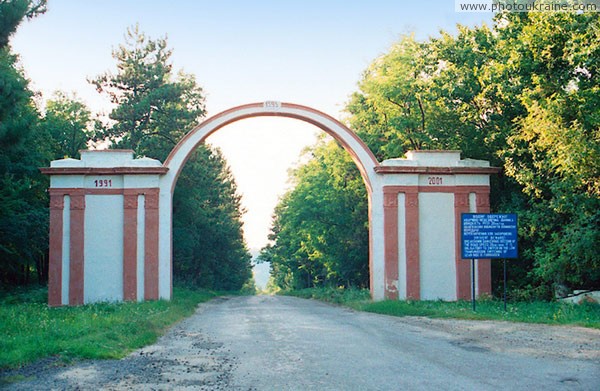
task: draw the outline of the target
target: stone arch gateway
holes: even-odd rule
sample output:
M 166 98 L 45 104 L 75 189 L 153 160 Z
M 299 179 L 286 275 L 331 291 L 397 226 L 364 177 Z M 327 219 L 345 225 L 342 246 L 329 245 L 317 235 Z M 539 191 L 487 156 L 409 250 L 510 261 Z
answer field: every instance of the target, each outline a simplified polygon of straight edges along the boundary
M 172 291 L 172 196 L 179 173 L 193 150 L 210 135 L 226 125 L 251 117 L 274 116 L 296 119 L 313 124 L 333 137 L 347 150 L 360 171 L 369 196 L 369 246 L 370 286 L 373 299 L 466 299 L 470 297 L 470 263 L 460 259 L 460 214 L 464 212 L 489 212 L 489 175 L 500 171 L 484 161 L 461 159 L 459 151 L 410 151 L 404 159 L 391 159 L 380 163 L 357 135 L 337 120 L 315 109 L 294 104 L 268 101 L 235 107 L 209 118 L 191 131 L 177 144 L 164 163 L 148 158 L 134 159 L 132 150 L 81 151 L 81 160 L 65 159 L 55 161 L 41 171 L 50 176 L 50 229 L 49 306 L 75 305 L 100 301 L 170 299 Z M 476 287 L 478 294 L 491 292 L 490 260 L 478 260 Z

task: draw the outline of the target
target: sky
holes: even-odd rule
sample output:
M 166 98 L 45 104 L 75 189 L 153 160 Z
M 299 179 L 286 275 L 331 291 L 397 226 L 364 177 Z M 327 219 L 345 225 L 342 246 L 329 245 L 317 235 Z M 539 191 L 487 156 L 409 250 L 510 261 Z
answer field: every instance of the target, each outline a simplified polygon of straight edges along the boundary
M 204 90 L 209 117 L 237 105 L 272 100 L 303 104 L 343 120 L 343 107 L 357 87 L 363 72 L 373 60 L 382 55 L 404 34 L 414 34 L 420 41 L 439 34 L 440 30 L 455 32 L 457 23 L 469 26 L 491 24 L 491 13 L 456 13 L 453 0 L 304 0 L 300 1 L 280 0 L 49 0 L 47 13 L 21 25 L 11 41 L 13 51 L 20 55 L 21 64 L 34 90 L 40 92 L 44 100 L 58 90 L 76 94 L 95 112 L 109 113 L 111 105 L 86 81 L 108 71 L 116 72 L 116 64 L 110 53 L 123 42 L 126 29 L 138 23 L 141 30 L 152 38 L 167 37 L 169 45 L 173 50 L 172 61 L 175 69 L 194 74 Z M 222 149 L 236 179 L 246 212 L 244 217 L 246 241 L 251 249 L 258 250 L 266 244 L 274 205 L 288 187 L 288 170 L 296 164 L 302 151 L 314 142 L 320 131 L 311 125 L 291 119 L 255 118 L 241 121 L 224 128 L 209 138 L 208 142 Z

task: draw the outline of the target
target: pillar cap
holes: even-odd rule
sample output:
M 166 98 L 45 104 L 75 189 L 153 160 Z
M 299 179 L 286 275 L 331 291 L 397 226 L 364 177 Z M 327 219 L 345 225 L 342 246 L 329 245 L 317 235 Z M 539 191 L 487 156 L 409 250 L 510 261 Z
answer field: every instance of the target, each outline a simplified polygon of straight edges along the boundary
M 436 174 L 498 174 L 502 169 L 495 167 L 491 167 L 489 161 L 470 159 L 460 159 L 461 151 L 451 150 L 419 150 L 417 151 L 408 151 L 405 158 L 398 158 L 385 160 L 374 170 L 378 173 L 413 173 Z
M 100 175 L 123 174 L 163 174 L 168 172 L 168 168 L 163 166 L 159 160 L 146 157 L 138 158 L 134 158 L 134 150 L 116 150 L 84 150 L 80 151 L 81 159 L 66 158 L 52 161 L 50 167 L 40 168 L 41 172 L 48 175 Z

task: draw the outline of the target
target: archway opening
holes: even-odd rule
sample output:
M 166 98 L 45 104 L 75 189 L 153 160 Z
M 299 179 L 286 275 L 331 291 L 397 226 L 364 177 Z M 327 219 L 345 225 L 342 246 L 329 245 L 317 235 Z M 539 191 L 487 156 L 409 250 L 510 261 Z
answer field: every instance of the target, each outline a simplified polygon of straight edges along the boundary
M 307 107 L 275 102 L 266 102 L 236 107 L 210 118 L 187 134 L 175 148 L 164 163 L 149 158 L 135 159 L 131 150 L 82 151 L 82 160 L 70 159 L 55 160 L 41 172 L 51 175 L 49 300 L 49 305 L 72 305 L 105 300 L 135 300 L 170 299 L 172 295 L 172 235 L 173 191 L 181 169 L 190 155 L 207 137 L 228 124 L 252 117 L 282 117 L 300 120 L 316 126 L 330 135 L 347 150 L 359 171 L 368 193 L 369 251 L 369 283 L 373 299 L 422 298 L 452 300 L 468 298 L 471 286 L 468 267 L 461 257 L 460 222 L 462 213 L 489 213 L 489 175 L 499 172 L 486 161 L 460 159 L 460 151 L 409 151 L 404 158 L 386 160 L 380 164 L 366 146 L 354 133 L 332 117 Z M 480 260 L 476 290 L 483 293 L 491 293 L 490 260 Z M 440 285 L 438 275 L 448 272 L 451 277 Z M 109 227 L 104 223 L 108 218 L 114 223 Z
M 298 105 L 275 102 L 267 102 L 240 106 L 226 111 L 208 119 L 188 133 L 173 150 L 163 165 L 170 170 L 161 180 L 161 230 L 172 229 L 172 196 L 180 173 L 187 160 L 196 148 L 219 130 L 238 121 L 251 118 L 268 117 L 277 117 L 300 120 L 322 130 L 338 142 L 349 154 L 358 168 L 367 190 L 367 197 L 370 205 L 373 182 L 377 181 L 375 169 L 379 164 L 369 149 L 353 132 L 338 121 L 331 117 L 314 109 Z M 172 239 L 167 243 L 161 239 L 160 257 L 161 269 L 165 272 L 165 261 L 168 255 L 170 275 L 172 272 Z M 373 294 L 373 247 L 370 239 L 369 252 L 370 285 Z M 370 236 L 372 236 L 372 222 L 369 221 Z M 164 239 L 167 232 L 161 232 L 160 237 Z M 168 237 L 172 237 L 170 230 Z M 371 212 L 368 219 L 371 220 Z

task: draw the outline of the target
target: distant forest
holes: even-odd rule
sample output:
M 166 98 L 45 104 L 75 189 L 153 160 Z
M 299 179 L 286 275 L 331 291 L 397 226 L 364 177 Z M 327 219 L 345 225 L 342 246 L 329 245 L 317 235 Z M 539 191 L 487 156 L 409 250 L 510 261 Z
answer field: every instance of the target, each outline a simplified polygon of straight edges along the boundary
M 461 150 L 464 157 L 486 160 L 503 169 L 502 174 L 492 178 L 491 192 L 492 211 L 518 213 L 520 259 L 510 261 L 509 290 L 513 299 L 525 300 L 563 295 L 573 289 L 600 289 L 600 14 L 596 13 L 497 13 L 491 27 L 458 27 L 457 34 L 443 33 L 420 43 L 411 35 L 404 36 L 366 69 L 358 89 L 346 105 L 346 124 L 368 144 L 379 160 L 403 156 L 408 150 L 431 149 Z M 347 154 L 332 140 L 324 138 L 307 153 L 308 162 L 293 172 L 295 187 L 283 197 L 276 209 L 270 244 L 262 250 L 261 259 L 271 262 L 273 285 L 285 289 L 326 286 L 363 287 L 368 286 L 368 239 L 366 191 L 358 171 Z M 493 263 L 495 286 L 499 286 L 499 263 Z
M 543 13 L 497 13 L 491 26 L 459 27 L 456 34 L 443 33 L 422 42 L 407 34 L 366 69 L 355 93 L 347 100 L 345 123 L 364 140 L 380 160 L 403 156 L 409 149 L 460 149 L 465 157 L 487 160 L 504 170 L 492 179 L 492 211 L 518 213 L 520 259 L 511 262 L 509 288 L 512 299 L 551 298 L 574 289 L 600 289 L 600 13 Z M 5 287 L 47 282 L 48 224 L 48 179 L 37 170 L 53 160 L 68 157 L 78 158 L 78 150 L 99 142 L 134 150 L 136 154 L 164 160 L 173 146 L 205 115 L 205 94 L 193 75 L 173 71 L 167 38 L 150 39 L 136 25 L 128 30 L 125 41 L 114 50 L 115 68 L 90 80 L 99 93 L 109 97 L 115 106 L 106 119 L 90 111 L 79 98 L 60 92 L 42 105 L 38 102 L 8 42 L 22 20 L 34 18 L 46 11 L 46 0 L 6 0 L 0 2 L 0 283 Z M 271 263 L 271 286 L 287 290 L 318 286 L 369 287 L 367 195 L 359 173 L 349 157 L 334 141 L 324 137 L 307 152 L 306 162 L 292 172 L 293 188 L 283 196 L 275 211 L 269 245 L 261 251 L 260 259 Z M 250 255 L 243 240 L 240 201 L 233 178 L 220 151 L 203 145 L 187 162 L 174 194 L 174 279 L 180 283 L 214 289 L 238 289 L 251 278 Z
M 113 51 L 117 73 L 107 72 L 91 80 L 99 93 L 108 96 L 115 107 L 105 119 L 93 114 L 80 99 L 59 92 L 42 107 L 37 106 L 16 54 L 11 53 L 9 38 L 24 18 L 33 18 L 46 11 L 46 0 L 12 0 L 0 2 L 0 282 L 5 287 L 47 282 L 48 264 L 48 178 L 40 174 L 38 168 L 48 166 L 50 161 L 67 157 L 78 158 L 79 150 L 99 142 L 118 148 L 131 149 L 139 156 L 151 157 L 163 161 L 179 140 L 205 116 L 205 96 L 193 75 L 173 71 L 170 59 L 172 52 L 165 38 L 155 40 L 147 37 L 136 25 L 127 31 L 125 42 Z M 200 146 L 188 160 L 177 183 L 173 203 L 174 281 L 188 286 L 222 290 L 238 290 L 251 279 L 251 257 L 243 239 L 240 200 L 234 179 L 221 153 L 207 146 Z

